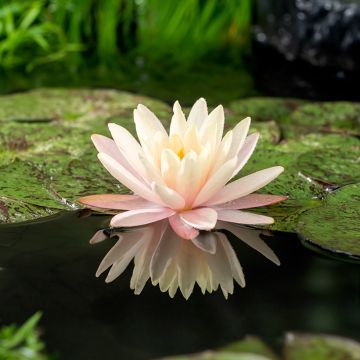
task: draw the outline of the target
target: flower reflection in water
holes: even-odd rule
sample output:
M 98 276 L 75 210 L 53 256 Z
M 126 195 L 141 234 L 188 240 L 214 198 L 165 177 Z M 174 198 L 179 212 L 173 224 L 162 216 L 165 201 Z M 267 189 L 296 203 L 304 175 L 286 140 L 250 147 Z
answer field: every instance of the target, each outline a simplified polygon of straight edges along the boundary
M 140 294 L 149 278 L 153 285 L 159 285 L 161 291 L 169 293 L 170 297 L 174 297 L 178 289 L 187 300 L 197 283 L 203 293 L 215 291 L 220 287 L 226 299 L 234 290 L 234 279 L 241 287 L 245 286 L 244 274 L 238 259 L 228 239 L 222 230 L 230 232 L 279 266 L 280 262 L 277 257 L 260 236 L 266 232 L 260 229 L 255 229 L 225 222 L 218 221 L 215 231 L 209 232 L 202 232 L 195 238 L 189 241 L 184 240 L 175 233 L 167 220 L 162 220 L 143 227 L 130 228 L 127 232 L 115 229 L 110 229 L 110 237 L 118 237 L 118 241 L 106 255 L 100 264 L 96 273 L 97 277 L 110 268 L 106 278 L 106 282 L 111 282 L 121 275 L 134 258 L 134 267 L 130 285 L 136 294 Z M 105 230 L 99 230 L 89 242 L 93 244 L 104 240 L 108 237 Z

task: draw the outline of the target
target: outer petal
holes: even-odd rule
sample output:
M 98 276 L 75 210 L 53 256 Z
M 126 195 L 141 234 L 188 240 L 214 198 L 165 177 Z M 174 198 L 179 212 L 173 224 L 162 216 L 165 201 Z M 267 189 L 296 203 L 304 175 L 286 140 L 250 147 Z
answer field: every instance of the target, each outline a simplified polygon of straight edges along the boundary
M 173 229 L 175 233 L 183 239 L 190 240 L 198 236 L 199 234 L 199 230 L 198 230 L 184 222 L 179 216 L 178 214 L 175 214 L 168 219 L 172 229 Z
M 263 187 L 269 183 L 278 176 L 285 169 L 280 166 L 275 166 L 275 167 L 264 169 L 239 179 L 227 185 L 223 188 L 214 196 L 208 201 L 207 201 L 206 205 L 215 205 L 231 201 L 235 199 L 249 194 Z
M 214 209 L 208 208 L 199 208 L 194 210 L 184 211 L 179 214 L 180 218 L 187 224 L 201 230 L 210 230 L 214 228 L 216 224 L 217 218 L 217 213 Z
M 130 210 L 116 215 L 111 219 L 110 226 L 113 227 L 122 227 L 137 226 L 152 223 L 169 217 L 176 213 L 174 210 L 166 208 L 155 208 L 151 209 L 144 209 Z
M 125 168 L 135 176 L 142 180 L 144 180 L 140 177 L 121 152 L 113 140 L 102 135 L 94 134 L 90 137 L 99 153 L 105 153 L 113 158 Z
M 139 104 L 137 108 L 134 112 L 134 119 L 137 129 L 137 133 L 139 137 L 151 137 L 154 133 L 159 131 L 167 135 L 167 133 L 164 127 L 161 122 L 154 113 L 149 110 L 145 105 Z
M 112 136 L 117 146 L 127 160 L 138 174 L 143 178 L 148 180 L 145 170 L 139 160 L 139 154 L 144 153 L 140 145 L 128 130 L 114 123 L 110 123 L 108 126 Z
M 260 207 L 269 205 L 277 203 L 289 198 L 286 196 L 275 195 L 265 194 L 257 194 L 253 193 L 239 198 L 226 203 L 216 205 L 215 208 L 218 209 L 244 209 Z
M 104 153 L 99 153 L 98 156 L 99 159 L 112 176 L 113 176 L 124 185 L 137 194 L 146 199 L 150 201 L 155 201 L 153 202 L 161 203 L 160 199 L 158 199 L 154 193 L 142 182 L 137 178 L 130 172 L 108 155 Z
M 237 175 L 238 173 L 248 161 L 252 154 L 255 149 L 257 142 L 259 138 L 259 133 L 256 133 L 249 135 L 245 140 L 244 144 L 240 150 L 237 156 L 238 159 L 237 164 L 233 173 L 232 177 Z
M 98 195 L 93 195 L 82 197 L 78 201 L 83 204 L 91 207 L 104 209 L 125 210 L 130 210 L 142 208 L 150 208 L 158 205 L 135 195 L 108 194 L 100 194 Z
M 206 102 L 204 98 L 201 98 L 196 101 L 191 110 L 188 117 L 188 121 L 187 121 L 189 125 L 195 124 L 199 130 L 201 126 L 205 119 L 207 118 L 208 114 L 207 106 Z
M 274 221 L 274 219 L 270 217 L 262 215 L 246 212 L 238 210 L 224 209 L 226 210 L 217 210 L 218 216 L 218 220 L 222 220 L 223 221 L 249 225 L 266 224 L 272 224 Z

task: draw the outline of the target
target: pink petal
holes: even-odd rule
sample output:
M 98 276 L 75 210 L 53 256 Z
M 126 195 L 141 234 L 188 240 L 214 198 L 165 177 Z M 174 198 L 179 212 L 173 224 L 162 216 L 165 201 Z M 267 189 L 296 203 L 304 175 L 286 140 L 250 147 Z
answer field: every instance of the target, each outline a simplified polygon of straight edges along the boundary
M 142 208 L 151 208 L 157 205 L 138 196 L 134 195 L 108 194 L 100 194 L 98 195 L 93 195 L 82 197 L 78 201 L 83 204 L 91 207 L 104 209 L 125 210 L 132 210 Z
M 136 177 L 143 182 L 144 181 L 136 172 L 123 155 L 113 140 L 102 135 L 94 134 L 91 137 L 91 138 L 98 152 L 107 154 L 119 163 Z
M 204 230 L 210 230 L 215 227 L 217 219 L 217 213 L 214 209 L 210 208 L 197 208 L 197 209 L 186 211 L 179 213 L 180 218 L 187 224 L 197 229 Z
M 236 210 L 224 209 L 226 210 L 219 210 L 217 211 L 218 215 L 218 220 L 226 221 L 227 222 L 232 222 L 242 224 L 252 225 L 263 224 L 272 224 L 274 221 L 274 219 L 270 217 L 252 213 Z
M 165 208 L 155 208 L 151 209 L 144 209 L 130 210 L 116 215 L 111 219 L 110 226 L 113 227 L 120 227 L 137 226 L 152 223 L 169 217 L 173 215 L 175 211 Z
M 238 173 L 248 161 L 252 154 L 255 149 L 257 142 L 259 138 L 259 133 L 253 133 L 246 138 L 244 144 L 241 148 L 237 156 L 238 161 L 234 171 L 232 175 L 232 177 L 236 176 Z
M 147 186 L 115 160 L 108 155 L 104 153 L 99 153 L 98 157 L 101 162 L 111 175 L 135 193 L 148 200 L 153 201 L 158 203 L 161 202 L 151 190 Z
M 178 214 L 175 214 L 168 219 L 171 226 L 175 233 L 182 238 L 187 240 L 191 240 L 199 235 L 199 231 L 193 227 L 182 221 Z
M 230 183 L 223 188 L 213 197 L 208 201 L 207 201 L 206 205 L 215 205 L 225 203 L 244 196 L 249 194 L 263 187 L 280 175 L 284 168 L 280 166 L 274 166 L 276 167 L 269 168 L 256 172 Z
M 267 194 L 257 194 L 253 193 L 255 194 L 250 194 L 228 202 L 222 204 L 216 205 L 215 209 L 243 209 L 260 207 L 269 205 L 277 203 L 288 199 L 288 196 L 273 195 Z

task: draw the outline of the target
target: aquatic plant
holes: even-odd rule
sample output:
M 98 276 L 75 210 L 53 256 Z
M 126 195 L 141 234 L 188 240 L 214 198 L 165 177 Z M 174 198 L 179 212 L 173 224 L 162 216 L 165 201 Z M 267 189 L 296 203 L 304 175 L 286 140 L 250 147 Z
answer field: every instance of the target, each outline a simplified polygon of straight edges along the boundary
M 44 360 L 51 358 L 43 353 L 45 346 L 39 337 L 36 327 L 41 317 L 41 313 L 37 312 L 22 325 L 21 326 L 11 325 L 0 328 L 0 359 L 7 360 Z
M 11 2 L 8 4 L 0 7 L 0 67 L 9 68 L 20 66 L 25 66 L 27 70 L 31 70 L 37 65 L 59 60 L 64 59 L 69 52 L 81 50 L 79 44 L 69 44 L 62 29 L 58 26 L 43 16 L 44 1 L 38 1 L 31 1 Z
M 167 218 L 173 230 L 183 239 L 193 239 L 199 235 L 199 230 L 209 230 L 214 229 L 218 220 L 244 224 L 271 224 L 274 220 L 270 217 L 249 212 L 242 210 L 272 204 L 285 200 L 285 196 L 257 194 L 252 193 L 268 184 L 283 171 L 283 167 L 276 166 L 259 171 L 229 183 L 240 171 L 253 153 L 259 137 L 258 132 L 247 136 L 250 124 L 250 117 L 241 121 L 223 137 L 224 123 L 224 111 L 221 104 L 209 114 L 205 100 L 201 98 L 193 106 L 187 119 L 177 101 L 174 105 L 169 135 L 158 118 L 146 107 L 140 104 L 134 112 L 134 119 L 139 142 L 122 126 L 111 123 L 109 129 L 114 140 L 101 135 L 92 135 L 92 141 L 99 152 L 98 158 L 111 175 L 132 191 L 135 195 L 108 194 L 83 197 L 79 201 L 88 206 L 95 208 L 119 210 L 127 210 L 114 216 L 109 224 L 113 227 L 127 227 L 143 225 Z
M 238 1 L 234 0 L 223 1 L 211 0 L 202 1 L 184 0 L 180 2 L 164 2 L 157 0 L 136 1 L 132 0 L 110 0 L 106 1 L 86 0 L 82 1 L 70 0 L 33 1 L 13 0 L 0 5 L 0 67 L 26 66 L 29 71 L 35 65 L 56 60 L 64 61 L 72 67 L 105 65 L 104 70 L 109 66 L 117 69 L 125 56 L 129 56 L 132 64 L 135 56 L 140 56 L 148 61 L 161 59 L 165 63 L 175 65 L 187 65 L 211 53 L 215 56 L 220 50 L 222 59 L 227 53 L 235 63 L 239 62 L 242 54 L 249 49 L 249 38 L 251 18 L 251 0 Z

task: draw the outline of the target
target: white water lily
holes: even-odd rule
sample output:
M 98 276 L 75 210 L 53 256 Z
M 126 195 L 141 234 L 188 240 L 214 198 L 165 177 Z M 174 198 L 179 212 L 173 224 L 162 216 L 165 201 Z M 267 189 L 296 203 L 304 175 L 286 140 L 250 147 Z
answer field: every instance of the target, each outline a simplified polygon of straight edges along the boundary
M 132 191 L 134 195 L 109 194 L 88 196 L 79 200 L 84 204 L 96 208 L 122 211 L 113 217 L 110 223 L 111 227 L 129 227 L 147 224 L 167 218 L 172 229 L 181 238 L 190 240 L 199 236 L 199 231 L 214 229 L 218 221 L 223 221 L 242 224 L 271 224 L 274 220 L 270 217 L 243 211 L 245 209 L 268 205 L 284 200 L 285 196 L 252 194 L 276 178 L 284 169 L 280 166 L 271 167 L 230 182 L 239 172 L 247 162 L 254 150 L 259 137 L 258 132 L 248 135 L 250 117 L 241 121 L 223 137 L 224 123 L 224 111 L 221 105 L 217 107 L 209 114 L 205 100 L 201 98 L 193 105 L 187 120 L 178 102 L 175 101 L 169 134 L 155 115 L 143 105 L 139 105 L 134 112 L 134 118 L 138 140 L 133 137 L 124 127 L 114 124 L 108 124 L 113 139 L 100 135 L 93 135 L 92 139 L 99 153 L 98 158 L 111 175 Z
M 203 293 L 216 291 L 220 287 L 226 299 L 234 291 L 234 279 L 241 287 L 245 287 L 245 278 L 239 261 L 230 243 L 224 233 L 217 230 L 224 229 L 232 233 L 276 264 L 280 264 L 277 257 L 260 236 L 264 230 L 241 227 L 237 225 L 224 222 L 218 222 L 216 232 L 202 232 L 196 237 L 190 241 L 185 241 L 174 232 L 168 221 L 162 220 L 148 225 L 121 232 L 115 230 L 111 232 L 110 237 L 118 237 L 118 240 L 101 262 L 96 274 L 97 277 L 110 268 L 105 281 L 110 283 L 123 273 L 132 260 L 134 260 L 134 267 L 130 285 L 136 294 L 140 294 L 149 278 L 153 285 L 159 285 L 162 292 L 168 292 L 170 296 L 174 297 L 178 289 L 187 300 L 190 296 L 196 283 Z M 90 242 L 95 243 L 105 240 L 107 237 L 101 229 L 94 236 Z

